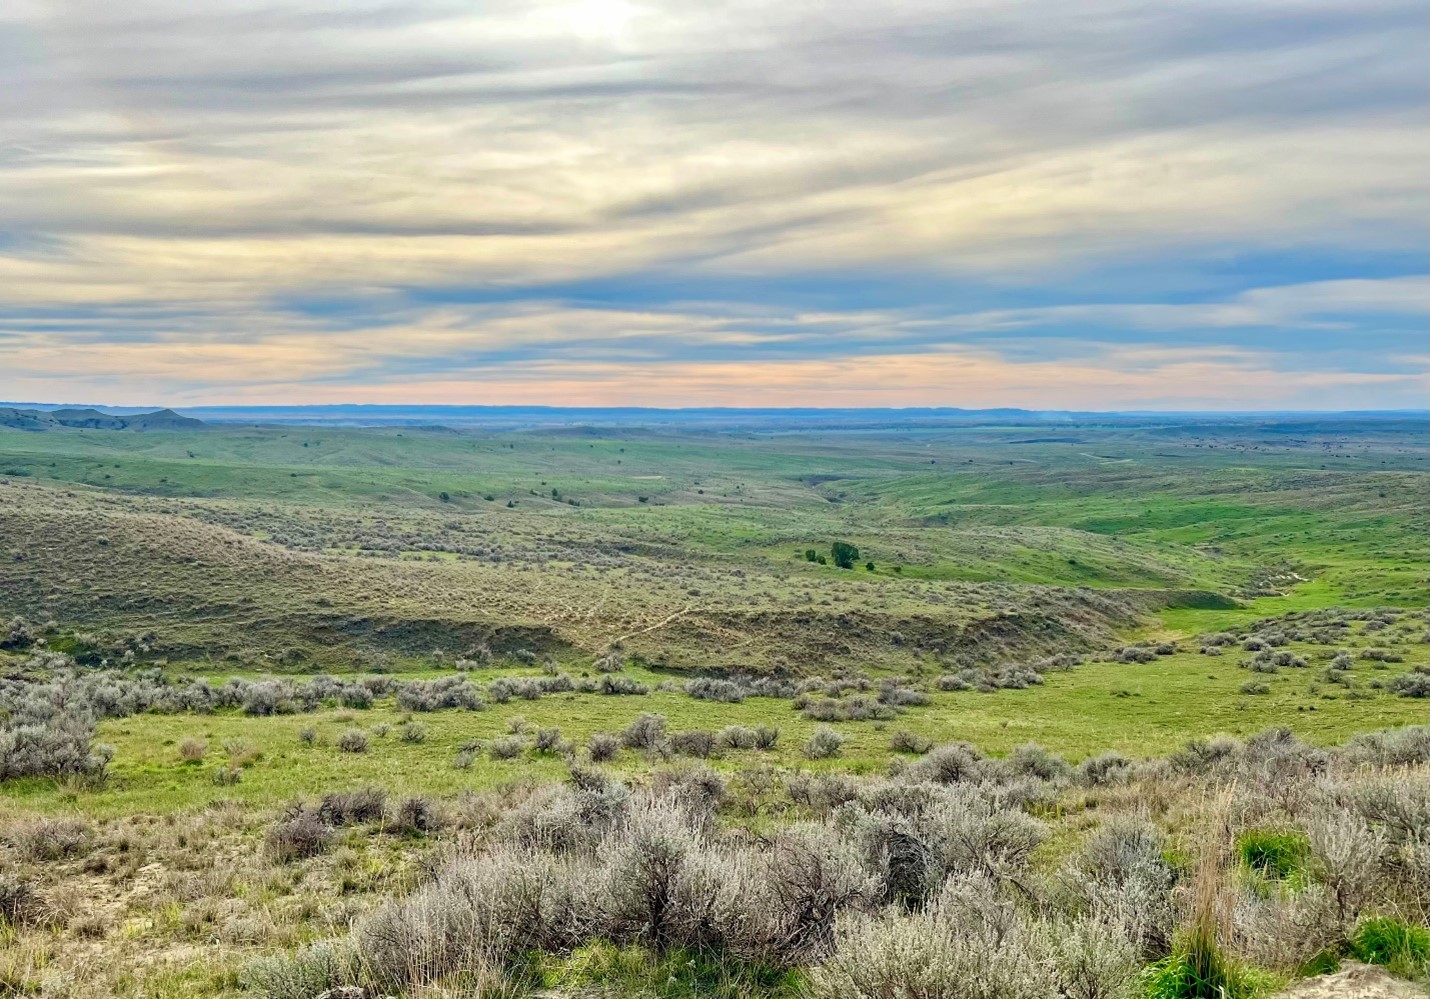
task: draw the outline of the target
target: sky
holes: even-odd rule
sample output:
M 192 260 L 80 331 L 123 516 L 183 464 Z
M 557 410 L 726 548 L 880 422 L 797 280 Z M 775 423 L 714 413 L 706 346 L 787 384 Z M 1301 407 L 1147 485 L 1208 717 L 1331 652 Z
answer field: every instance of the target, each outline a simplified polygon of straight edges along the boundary
M 8 0 L 0 5 L 0 400 L 138 405 L 372 403 L 702 406 L 932 406 L 1168 410 L 1424 408 L 1430 400 L 1430 127 L 1430 31 L 1421 0 L 998 0 L 515 3 L 504 0 Z

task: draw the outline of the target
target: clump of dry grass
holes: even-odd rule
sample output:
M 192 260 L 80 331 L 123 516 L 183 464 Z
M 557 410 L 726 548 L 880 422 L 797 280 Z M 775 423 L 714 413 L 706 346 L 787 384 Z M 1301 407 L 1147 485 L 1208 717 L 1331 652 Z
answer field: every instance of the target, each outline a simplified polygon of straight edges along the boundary
M 6 834 L 6 839 L 24 859 L 41 862 L 71 859 L 86 854 L 92 846 L 93 831 L 89 823 L 83 819 L 72 817 L 44 817 L 12 826 Z

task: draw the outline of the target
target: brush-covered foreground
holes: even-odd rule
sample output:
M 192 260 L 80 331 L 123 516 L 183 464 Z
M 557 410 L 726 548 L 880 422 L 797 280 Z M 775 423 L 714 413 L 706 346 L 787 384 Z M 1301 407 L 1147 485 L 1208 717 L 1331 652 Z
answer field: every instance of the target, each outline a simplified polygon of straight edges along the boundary
M 1 987 L 10 993 L 64 996 L 249 996 L 277 999 L 376 996 L 683 996 L 932 999 L 1264 996 L 1298 975 L 1332 971 L 1344 957 L 1373 962 L 1410 981 L 1426 982 L 1430 907 L 1430 727 L 1359 736 L 1340 748 L 1317 750 L 1276 729 L 1246 740 L 1197 740 L 1171 756 L 1139 762 L 1105 753 L 1075 766 L 1033 744 L 993 759 L 963 743 L 900 752 L 881 776 L 751 767 L 724 776 L 701 764 L 661 766 L 632 782 L 579 754 L 559 784 L 521 783 L 445 799 L 394 795 L 375 785 L 336 790 L 270 809 L 230 800 L 166 817 L 38 816 L 11 808 L 0 831 Z M 657 762 L 669 749 L 658 734 L 642 751 Z

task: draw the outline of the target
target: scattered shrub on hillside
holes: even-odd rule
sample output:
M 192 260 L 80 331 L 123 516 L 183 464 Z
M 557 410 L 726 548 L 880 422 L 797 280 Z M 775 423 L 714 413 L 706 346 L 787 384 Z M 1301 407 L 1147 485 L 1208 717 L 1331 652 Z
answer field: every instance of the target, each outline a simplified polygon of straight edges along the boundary
M 921 759 L 913 763 L 905 772 L 906 779 L 913 782 L 927 782 L 947 785 L 974 779 L 979 775 L 981 758 L 974 748 L 965 744 L 948 744 L 934 748 Z
M 742 702 L 746 695 L 745 689 L 739 684 L 728 680 L 707 678 L 696 678 L 685 683 L 685 692 L 690 696 L 697 699 L 726 702 Z
M 1081 912 L 1122 913 L 1121 921 L 1129 940 L 1148 958 L 1166 954 L 1171 946 L 1177 915 L 1172 893 L 1179 877 L 1166 858 L 1166 841 L 1160 830 L 1143 816 L 1135 815 L 1113 815 L 1092 833 L 1062 872 L 1063 888 Z
M 716 742 L 721 748 L 735 750 L 751 750 L 756 748 L 758 744 L 758 733 L 753 729 L 745 726 L 731 725 L 723 728 L 716 734 Z
M 1224 761 L 1232 760 L 1239 747 L 1235 740 L 1228 737 L 1193 738 L 1182 749 L 1169 757 L 1169 762 L 1174 769 L 1187 773 L 1198 774 L 1207 774 Z
M 896 708 L 927 705 L 930 700 L 929 695 L 923 692 L 906 687 L 894 681 L 885 681 L 881 683 L 878 698 L 879 702 Z
M 525 740 L 515 735 L 510 735 L 493 740 L 488 744 L 487 751 L 492 760 L 508 760 L 518 758 L 526 748 Z
M 1061 757 L 1036 743 L 1030 742 L 1017 746 L 1005 763 L 1017 776 L 1030 776 L 1046 782 L 1058 782 L 1069 776 L 1073 768 Z
M 1330 891 L 1340 918 L 1344 921 L 1361 909 L 1377 889 L 1378 871 L 1387 850 L 1385 838 L 1370 826 L 1361 815 L 1337 810 L 1312 812 L 1305 824 L 1312 857 L 1311 865 L 1316 878 Z
M 103 778 L 113 750 L 93 742 L 97 718 L 113 716 L 96 696 L 100 688 L 95 681 L 71 672 L 61 672 L 46 683 L 26 680 L 0 680 L 0 780 L 31 776 Z M 48 668 L 51 661 L 63 665 L 68 658 L 41 656 L 29 661 L 38 668 Z
M 820 698 L 806 698 L 802 696 L 794 702 L 807 720 L 822 721 L 888 720 L 897 716 L 897 709 L 865 695 L 855 695 L 842 699 Z
M 552 727 L 538 729 L 533 739 L 533 748 L 539 752 L 558 753 L 563 750 L 564 745 L 559 727 Z
M 639 683 L 632 678 L 622 674 L 608 673 L 603 675 L 597 687 L 597 692 L 607 695 L 645 695 L 649 692 L 647 687 Z
M 478 860 L 458 861 L 440 870 L 436 877 L 411 895 L 389 902 L 363 920 L 354 933 L 353 942 L 366 973 L 382 991 L 407 991 L 462 974 L 467 984 L 481 988 L 500 984 L 503 964 L 520 954 L 538 950 L 566 952 L 587 936 L 587 929 L 602 911 L 593 878 L 577 876 L 573 863 L 553 858 L 539 863 L 527 852 L 496 850 Z
M 250 684 L 244 692 L 242 698 L 242 709 L 246 715 L 263 716 L 293 713 L 297 707 L 286 686 L 274 680 L 266 680 Z
M 1134 764 L 1119 753 L 1110 751 L 1082 761 L 1076 768 L 1075 775 L 1078 783 L 1088 787 L 1104 786 L 1121 782 L 1129 778 L 1134 770 Z
M 426 726 L 419 722 L 411 721 L 402 725 L 399 729 L 399 737 L 404 743 L 417 744 L 425 742 L 428 734 Z
M 618 754 L 622 741 L 617 737 L 608 733 L 598 732 L 593 734 L 588 741 L 587 746 L 588 756 L 592 762 L 606 762 L 615 758 Z
M 252 765 L 262 758 L 262 751 L 253 741 L 240 737 L 234 737 L 223 740 L 222 748 L 231 767 L 242 769 Z
M 441 709 L 459 708 L 469 710 L 480 710 L 485 706 L 478 690 L 463 676 L 451 676 L 428 680 L 412 680 L 403 684 L 397 693 L 397 705 L 407 711 L 429 712 Z M 499 700 L 494 693 L 493 700 Z
M 538 680 L 528 677 L 500 677 L 488 684 L 487 691 L 488 695 L 494 702 L 503 704 L 508 703 L 514 698 L 529 700 L 537 700 L 543 695 L 543 688 Z
M 363 730 L 354 728 L 346 730 L 337 738 L 337 746 L 342 752 L 351 753 L 366 753 L 370 747 L 370 738 Z
M 0 649 L 17 650 L 29 647 L 38 636 L 38 632 L 23 616 L 13 616 L 7 624 L 0 628 Z
M 282 861 L 289 861 L 313 856 L 325 851 L 331 843 L 332 831 L 315 810 L 300 807 L 271 827 L 267 837 L 268 847 L 275 857 Z
M 1395 677 L 1388 685 L 1390 690 L 1402 697 L 1421 698 L 1430 698 L 1430 674 L 1418 672 L 1414 672 Z
M 708 758 L 714 751 L 716 747 L 716 737 L 708 731 L 704 730 L 676 731 L 669 736 L 669 743 L 672 750 L 678 754 L 701 758 Z
M 780 731 L 777 727 L 762 725 L 756 725 L 755 730 L 755 748 L 762 751 L 770 751 L 775 747 L 779 739 Z
M 41 818 L 12 828 L 6 837 L 21 856 L 31 861 L 44 862 L 62 860 L 80 856 L 88 852 L 93 834 L 90 825 L 80 818 Z
M 802 748 L 802 752 L 809 759 L 822 759 L 840 755 L 846 738 L 836 730 L 827 726 L 818 726 Z
M 327 793 L 318 807 L 318 814 L 322 821 L 333 827 L 339 827 L 364 823 L 373 823 L 382 821 L 385 815 L 386 791 L 379 787 L 369 786 L 348 791 Z
M 928 910 L 906 914 L 890 912 L 877 916 L 855 916 L 839 923 L 834 956 L 812 971 L 809 993 L 813 999 L 882 999 L 909 996 L 936 996 L 942 999 L 972 999 L 1063 995 L 1096 998 L 1128 994 L 1136 971 L 1136 960 L 1126 943 L 1099 927 L 1060 927 L 1023 914 L 996 884 L 976 875 L 951 879 Z
M 48 921 L 48 908 L 41 894 L 32 881 L 15 871 L 0 871 L 0 925 L 6 924 L 16 927 L 28 927 L 42 925 Z
M 665 740 L 666 720 L 663 715 L 648 712 L 640 714 L 624 731 L 622 737 L 623 744 L 629 748 L 656 749 L 662 746 Z
M 200 739 L 188 738 L 181 742 L 179 748 L 180 758 L 187 763 L 200 763 L 207 754 L 208 747 L 206 743 Z
M 439 807 L 429 798 L 418 796 L 405 798 L 397 808 L 393 821 L 394 829 L 400 833 L 411 835 L 426 834 L 438 831 L 443 827 L 444 821 Z

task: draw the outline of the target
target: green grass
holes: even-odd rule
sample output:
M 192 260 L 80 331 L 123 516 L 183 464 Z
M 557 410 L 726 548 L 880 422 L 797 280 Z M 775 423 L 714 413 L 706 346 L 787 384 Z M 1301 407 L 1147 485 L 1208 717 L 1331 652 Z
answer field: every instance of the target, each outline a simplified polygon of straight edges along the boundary
M 618 732 L 644 711 L 663 713 L 671 730 L 718 729 L 728 724 L 777 726 L 782 734 L 774 752 L 736 751 L 709 763 L 726 772 L 750 765 L 877 771 L 889 765 L 891 733 L 903 728 L 937 742 L 964 740 L 999 755 L 1031 740 L 1075 760 L 1111 749 L 1135 758 L 1169 753 L 1196 736 L 1222 732 L 1243 737 L 1282 723 L 1313 744 L 1338 744 L 1357 732 L 1427 721 L 1425 703 L 1378 692 L 1352 699 L 1340 687 L 1316 689 L 1318 669 L 1286 670 L 1266 678 L 1273 692 L 1257 697 L 1239 693 L 1248 675 L 1232 656 L 1210 657 L 1182 652 L 1143 664 L 1089 663 L 1070 671 L 1048 674 L 1042 686 L 988 693 L 933 691 L 930 705 L 913 708 L 894 721 L 837 723 L 849 740 L 838 759 L 810 762 L 798 748 L 817 728 L 782 699 L 750 698 L 735 704 L 713 703 L 655 689 L 669 674 L 633 666 L 626 672 L 652 689 L 645 697 L 568 693 L 492 706 L 483 712 L 440 711 L 415 715 L 429 731 L 423 744 L 401 743 L 397 729 L 407 715 L 385 699 L 370 709 L 259 717 L 224 711 L 209 715 L 140 715 L 101 723 L 98 739 L 116 747 L 109 786 L 96 790 L 59 787 L 48 781 L 11 782 L 0 788 L 0 798 L 48 811 L 76 808 L 104 816 L 135 811 L 172 812 L 228 797 L 271 804 L 362 783 L 379 783 L 400 792 L 432 792 L 448 796 L 510 782 L 558 780 L 566 771 L 560 759 L 528 752 L 512 762 L 481 758 L 466 771 L 451 766 L 460 746 L 469 739 L 488 741 L 507 733 L 509 718 L 520 715 L 535 727 L 557 727 L 580 746 L 596 731 Z M 222 744 L 237 739 L 263 752 L 237 785 L 216 786 L 211 772 L 223 759 Z M 370 732 L 384 724 L 392 729 L 365 754 L 340 753 L 333 744 L 341 732 L 356 725 Z M 210 752 L 200 767 L 180 761 L 177 746 L 189 737 L 206 741 Z M 614 766 L 625 773 L 644 770 L 649 764 L 636 752 L 624 749 Z M 530 668 L 483 670 L 479 678 L 534 673 Z M 304 746 L 297 734 L 310 725 L 318 731 L 319 745 Z M 1412 662 L 1427 662 L 1427 649 L 1420 645 Z M 209 673 L 216 682 L 233 673 L 220 669 Z M 425 676 L 448 672 L 428 669 L 403 676 Z M 1317 650 L 1293 645 L 1291 649 L 1315 656 Z
M 1351 954 L 1361 961 L 1385 966 L 1394 974 L 1408 978 L 1422 978 L 1430 973 L 1430 930 L 1392 917 L 1377 917 L 1364 920 L 1354 929 L 1349 942 Z
M 1256 969 L 1243 966 L 1223 953 L 1212 938 L 1210 931 L 1193 928 L 1176 941 L 1172 955 L 1148 967 L 1143 977 L 1144 999 L 1252 999 L 1272 993 L 1280 983 L 1274 976 Z
M 1310 843 L 1303 833 L 1268 829 L 1252 829 L 1244 832 L 1237 838 L 1236 849 L 1242 863 L 1249 868 L 1269 878 L 1280 880 L 1302 873 L 1310 854 Z

